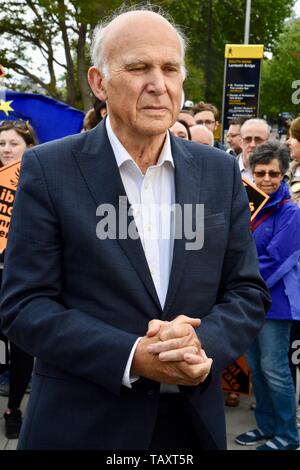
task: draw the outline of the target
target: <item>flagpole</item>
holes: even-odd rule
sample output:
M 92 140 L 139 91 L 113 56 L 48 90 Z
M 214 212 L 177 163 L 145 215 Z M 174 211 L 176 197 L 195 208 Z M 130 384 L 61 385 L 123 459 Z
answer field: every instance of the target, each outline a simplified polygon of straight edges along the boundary
M 244 40 L 244 44 L 249 44 L 250 28 L 251 10 L 251 0 L 246 0 L 246 6 L 245 23 Z
M 5 88 L 2 84 L 0 79 L 0 100 L 5 100 Z M 6 72 L 4 68 L 0 62 L 0 78 L 3 78 L 6 74 Z

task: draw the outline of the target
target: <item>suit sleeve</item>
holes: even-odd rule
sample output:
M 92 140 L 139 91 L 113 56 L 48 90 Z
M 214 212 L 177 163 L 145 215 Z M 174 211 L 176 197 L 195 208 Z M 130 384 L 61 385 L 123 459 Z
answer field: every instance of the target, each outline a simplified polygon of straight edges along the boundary
M 237 163 L 234 161 L 234 187 L 231 208 L 231 214 L 227 247 L 224 259 L 221 279 L 217 302 L 211 310 L 203 319 L 198 331 L 201 342 L 208 355 L 214 359 L 213 369 L 220 371 L 244 353 L 253 341 L 263 324 L 266 310 L 270 307 L 270 297 L 267 289 L 259 273 L 257 257 L 255 245 L 249 229 L 249 205 L 240 175 Z
M 59 222 L 46 183 L 40 163 L 34 151 L 30 150 L 23 157 L 20 180 L 14 204 L 5 259 L 5 265 L 2 290 L 1 318 L 3 331 L 12 341 L 27 352 L 47 363 L 75 375 L 103 386 L 115 393 L 119 393 L 127 361 L 137 336 L 118 329 L 101 321 L 98 317 L 79 310 L 66 308 L 61 301 L 62 281 L 61 265 L 63 253 L 62 249 L 63 243 Z

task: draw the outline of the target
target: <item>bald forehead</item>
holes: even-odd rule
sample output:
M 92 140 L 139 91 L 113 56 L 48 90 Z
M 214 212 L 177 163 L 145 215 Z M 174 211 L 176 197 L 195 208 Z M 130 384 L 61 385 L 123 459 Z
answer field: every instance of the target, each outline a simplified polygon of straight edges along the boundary
M 132 24 L 134 22 L 139 22 L 145 20 L 162 23 L 171 28 L 174 29 L 172 25 L 161 15 L 151 11 L 136 10 L 138 11 L 131 11 L 123 13 L 118 16 L 111 21 L 107 27 L 108 28 L 112 28 L 128 24 Z
M 192 139 L 201 142 L 206 142 L 210 145 L 214 144 L 213 143 L 213 133 L 203 125 L 195 125 L 189 128 L 191 133 Z
M 167 20 L 157 13 L 149 11 L 134 11 L 121 14 L 109 23 L 106 28 L 106 32 L 103 46 L 105 54 L 109 54 L 110 51 L 114 49 L 117 41 L 119 42 L 121 38 L 125 40 L 132 36 L 140 35 L 141 38 L 147 38 L 147 32 L 154 32 L 157 27 L 165 29 L 166 41 L 169 39 L 177 40 L 180 46 L 178 34 L 174 27 Z
M 265 134 L 267 138 L 269 134 L 269 129 L 268 124 L 267 124 L 263 122 L 253 122 L 249 123 L 245 122 L 241 128 L 241 132 L 242 136 L 244 136 L 248 133 L 254 134 L 256 133 L 261 134 Z
M 190 128 L 192 134 L 196 135 L 200 135 L 211 136 L 212 134 L 212 133 L 206 126 L 202 125 L 195 125 Z

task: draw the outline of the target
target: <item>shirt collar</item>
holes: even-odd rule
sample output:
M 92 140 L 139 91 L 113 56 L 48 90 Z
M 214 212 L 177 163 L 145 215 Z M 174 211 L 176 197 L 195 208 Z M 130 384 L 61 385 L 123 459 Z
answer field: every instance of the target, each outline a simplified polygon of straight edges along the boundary
M 109 140 L 111 145 L 119 168 L 126 162 L 131 161 L 137 166 L 134 160 L 130 155 L 122 144 L 119 140 L 115 133 L 113 132 L 110 121 L 109 117 L 107 115 L 105 125 L 106 123 L 106 128 Z M 159 157 L 156 166 L 162 166 L 166 161 L 170 162 L 173 167 L 175 166 L 171 151 L 171 147 L 170 138 L 169 132 L 167 132 L 165 142 L 162 149 Z
M 238 160 L 239 166 L 240 171 L 243 172 L 241 171 L 246 171 L 244 166 L 243 159 L 243 155 L 242 152 L 239 156 Z

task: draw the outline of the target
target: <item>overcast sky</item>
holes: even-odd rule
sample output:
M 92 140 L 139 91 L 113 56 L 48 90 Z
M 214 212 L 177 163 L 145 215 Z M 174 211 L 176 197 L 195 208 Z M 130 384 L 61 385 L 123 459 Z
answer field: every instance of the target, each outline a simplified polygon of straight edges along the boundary
M 300 16 L 300 0 L 297 0 L 296 4 L 295 5 L 294 10 L 296 14 L 296 16 Z

